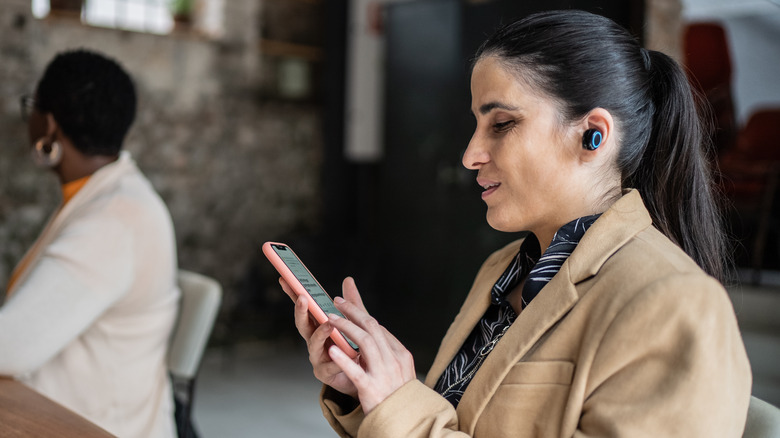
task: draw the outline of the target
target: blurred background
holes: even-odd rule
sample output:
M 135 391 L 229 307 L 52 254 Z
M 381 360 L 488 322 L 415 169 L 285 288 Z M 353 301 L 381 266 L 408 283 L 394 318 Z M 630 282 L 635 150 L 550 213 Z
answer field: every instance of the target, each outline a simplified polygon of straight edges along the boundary
M 176 227 L 180 267 L 217 278 L 225 293 L 198 384 L 195 421 L 204 436 L 302 436 L 334 436 L 320 415 L 316 400 L 318 388 L 293 325 L 291 303 L 278 287 L 276 274 L 260 252 L 262 241 L 275 240 L 290 244 L 329 292 L 338 294 L 343 276 L 354 275 L 370 311 L 414 353 L 419 373 L 426 371 L 445 331 L 467 293 L 479 265 L 490 252 L 519 236 L 495 232 L 486 225 L 475 175 L 461 167 L 460 160 L 474 126 L 468 86 L 470 57 L 485 37 L 500 24 L 543 9 L 579 8 L 609 16 L 629 29 L 646 47 L 666 52 L 687 65 L 693 81 L 713 109 L 713 155 L 722 170 L 721 186 L 729 198 L 729 224 L 733 231 L 737 274 L 729 286 L 755 373 L 754 394 L 780 405 L 780 203 L 776 202 L 780 138 L 780 0 L 493 0 L 2 0 L 0 14 L 0 285 L 4 283 L 59 201 L 59 187 L 53 177 L 36 169 L 30 159 L 26 128 L 19 115 L 19 95 L 32 92 L 47 62 L 62 49 L 84 47 L 98 50 L 120 61 L 135 79 L 139 94 L 138 116 L 125 144 L 167 203 Z

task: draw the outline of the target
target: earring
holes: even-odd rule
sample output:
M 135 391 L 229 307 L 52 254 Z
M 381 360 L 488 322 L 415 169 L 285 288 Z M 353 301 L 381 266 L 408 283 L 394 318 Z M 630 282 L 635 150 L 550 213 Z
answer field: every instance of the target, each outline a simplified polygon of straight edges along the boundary
M 603 137 L 600 131 L 596 129 L 589 129 L 584 132 L 583 137 L 583 148 L 590 150 L 595 150 L 601 145 Z
M 49 142 L 47 138 L 43 137 L 36 142 L 32 151 L 33 160 L 39 167 L 52 168 L 58 165 L 62 158 L 62 148 L 59 142 L 55 141 Z

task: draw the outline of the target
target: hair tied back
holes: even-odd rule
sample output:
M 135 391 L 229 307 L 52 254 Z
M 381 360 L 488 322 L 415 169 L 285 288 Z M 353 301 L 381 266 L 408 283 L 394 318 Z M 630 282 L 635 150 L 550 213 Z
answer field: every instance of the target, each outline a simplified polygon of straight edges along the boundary
M 651 66 L 651 59 L 650 54 L 648 50 L 644 48 L 640 48 L 640 52 L 642 56 L 644 64 L 645 69 L 650 72 Z

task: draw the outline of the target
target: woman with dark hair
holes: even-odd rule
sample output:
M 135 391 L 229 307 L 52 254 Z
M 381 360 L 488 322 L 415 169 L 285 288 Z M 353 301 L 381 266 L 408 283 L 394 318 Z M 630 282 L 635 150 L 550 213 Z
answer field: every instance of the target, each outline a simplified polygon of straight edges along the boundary
M 168 209 L 121 144 L 135 117 L 136 97 L 132 80 L 116 62 L 92 51 L 79 50 L 60 53 L 50 62 L 38 84 L 35 96 L 22 98 L 23 115 L 27 118 L 35 162 L 55 173 L 62 186 L 63 202 L 12 274 L 0 313 L 0 374 L 16 377 L 40 392 L 120 437 L 175 437 L 172 394 L 166 364 L 167 344 L 178 310 L 177 265 L 174 232 Z
M 353 280 L 346 279 L 336 305 L 350 320 L 334 317 L 318 328 L 307 316 L 305 299 L 298 299 L 295 312 L 298 329 L 307 341 L 315 376 L 326 384 L 322 393 L 323 412 L 341 436 L 380 437 L 681 436 L 742 436 L 751 388 L 750 368 L 729 298 L 718 280 L 724 276 L 727 257 L 718 205 L 713 189 L 707 146 L 690 87 L 681 68 L 669 56 L 642 48 L 633 37 L 609 19 L 581 11 L 558 11 L 536 14 L 501 28 L 482 45 L 475 57 L 471 76 L 472 109 L 478 124 L 462 160 L 465 167 L 476 171 L 490 226 L 503 232 L 530 231 L 527 237 L 491 254 L 480 270 L 466 300 L 447 333 L 424 384 L 416 380 L 412 355 L 366 312 Z M 327 340 L 332 328 L 338 329 L 360 346 L 359 358 L 353 361 Z

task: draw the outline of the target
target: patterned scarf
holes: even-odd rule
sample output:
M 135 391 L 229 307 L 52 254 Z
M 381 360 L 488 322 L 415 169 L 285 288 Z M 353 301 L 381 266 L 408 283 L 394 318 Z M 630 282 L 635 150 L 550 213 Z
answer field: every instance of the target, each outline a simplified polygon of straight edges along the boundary
M 559 229 L 554 236 L 550 245 L 540 257 L 540 244 L 535 235 L 531 233 L 524 240 L 517 255 L 496 282 L 491 291 L 491 304 L 440 378 L 434 388 L 456 408 L 459 403 L 466 388 L 486 358 L 517 317 L 516 313 L 507 300 L 507 295 L 526 277 L 522 292 L 522 302 L 524 308 L 540 293 L 545 285 L 557 274 L 565 260 L 570 256 L 587 230 L 601 214 L 597 214 L 577 219 L 568 223 Z

